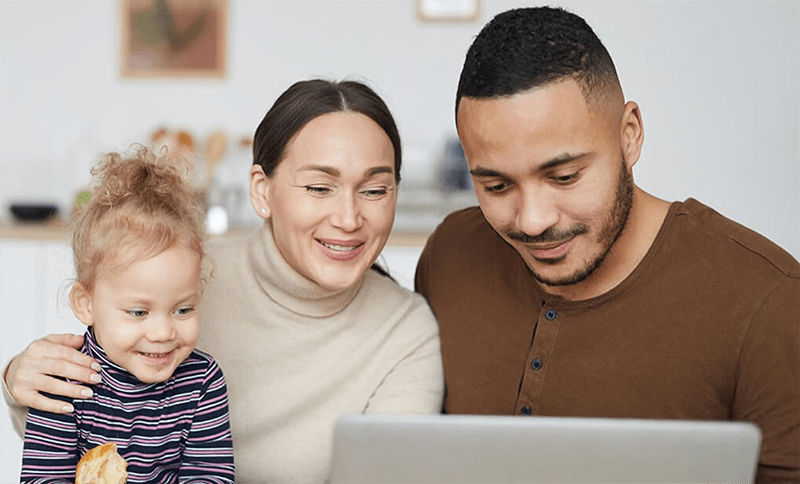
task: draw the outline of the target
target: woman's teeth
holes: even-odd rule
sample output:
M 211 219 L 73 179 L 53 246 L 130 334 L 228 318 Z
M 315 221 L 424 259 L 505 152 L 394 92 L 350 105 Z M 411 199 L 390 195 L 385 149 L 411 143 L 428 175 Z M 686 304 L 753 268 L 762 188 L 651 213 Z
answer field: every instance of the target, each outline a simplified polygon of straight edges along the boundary
M 320 241 L 321 244 L 327 248 L 331 249 L 332 250 L 343 252 L 348 252 L 353 250 L 357 248 L 358 246 L 359 245 L 351 246 L 343 246 L 331 244 Z

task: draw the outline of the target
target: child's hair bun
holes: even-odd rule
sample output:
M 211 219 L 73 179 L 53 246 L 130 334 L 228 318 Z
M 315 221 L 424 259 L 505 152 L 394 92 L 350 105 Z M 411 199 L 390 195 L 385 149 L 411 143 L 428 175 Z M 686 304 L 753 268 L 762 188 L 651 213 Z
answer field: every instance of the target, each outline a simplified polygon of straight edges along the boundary
M 91 169 L 94 180 L 94 197 L 97 203 L 106 206 L 115 206 L 133 197 L 137 197 L 139 203 L 151 201 L 160 205 L 165 199 L 170 200 L 176 198 L 176 191 L 188 190 L 187 180 L 188 164 L 184 159 L 164 156 L 160 158 L 144 147 L 139 147 L 130 157 L 119 153 L 109 153 Z
M 149 258 L 179 243 L 193 250 L 204 260 L 204 208 L 201 196 L 188 181 L 189 168 L 188 161 L 163 153 L 158 155 L 144 146 L 138 145 L 123 153 L 106 153 L 92 169 L 93 181 L 91 198 L 75 212 L 73 238 L 72 244 L 77 282 L 91 290 L 97 276 L 107 269 L 120 266 L 137 259 Z M 201 280 L 206 281 L 210 271 L 205 267 Z

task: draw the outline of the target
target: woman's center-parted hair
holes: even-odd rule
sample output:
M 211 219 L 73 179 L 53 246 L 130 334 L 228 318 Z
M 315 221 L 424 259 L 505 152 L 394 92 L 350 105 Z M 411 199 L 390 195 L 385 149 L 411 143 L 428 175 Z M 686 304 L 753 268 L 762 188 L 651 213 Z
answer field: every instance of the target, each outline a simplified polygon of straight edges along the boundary
M 402 159 L 401 142 L 396 122 L 384 101 L 369 87 L 357 81 L 346 81 L 334 82 L 321 79 L 314 79 L 296 82 L 280 95 L 261 121 L 255 133 L 253 146 L 254 164 L 260 165 L 266 176 L 271 176 L 284 157 L 288 145 L 297 133 L 309 122 L 320 115 L 336 112 L 356 112 L 367 116 L 383 130 L 391 141 L 394 152 L 395 181 L 399 184 Z
M 201 280 L 204 286 L 210 276 L 205 257 L 202 203 L 186 181 L 188 164 L 163 156 L 157 156 L 145 147 L 140 146 L 125 154 L 115 153 L 105 154 L 92 170 L 93 180 L 91 200 L 79 208 L 75 215 L 72 245 L 77 282 L 91 291 L 97 278 L 108 272 L 121 268 L 131 263 L 153 257 L 173 247 L 184 246 L 197 253 L 202 263 Z

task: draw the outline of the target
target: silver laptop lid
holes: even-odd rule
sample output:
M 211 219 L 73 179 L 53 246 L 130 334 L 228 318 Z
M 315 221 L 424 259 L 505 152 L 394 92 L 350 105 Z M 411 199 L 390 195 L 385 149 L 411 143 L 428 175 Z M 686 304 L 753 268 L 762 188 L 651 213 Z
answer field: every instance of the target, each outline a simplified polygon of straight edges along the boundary
M 493 416 L 401 416 L 358 415 L 341 417 L 335 427 L 331 483 L 441 483 L 638 482 L 750 482 L 754 479 L 761 439 L 760 430 L 753 423 L 706 421 Z

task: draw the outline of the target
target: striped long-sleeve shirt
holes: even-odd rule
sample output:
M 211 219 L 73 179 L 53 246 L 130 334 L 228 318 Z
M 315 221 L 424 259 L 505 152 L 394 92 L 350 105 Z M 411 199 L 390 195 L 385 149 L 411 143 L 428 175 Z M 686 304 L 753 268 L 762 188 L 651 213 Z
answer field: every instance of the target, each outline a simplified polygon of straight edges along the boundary
M 209 355 L 195 351 L 177 367 L 171 378 L 164 382 L 145 384 L 121 367 L 111 362 L 90 331 L 86 332 L 84 345 L 81 351 L 91 356 L 102 365 L 102 382 L 92 386 L 94 396 L 87 400 L 73 400 L 74 412 L 66 416 L 30 409 L 26 426 L 20 483 L 73 482 L 77 463 L 82 455 L 95 446 L 108 442 L 116 442 L 119 454 L 128 462 L 128 483 L 171 483 L 178 482 L 233 483 L 234 469 L 226 385 L 221 369 Z

